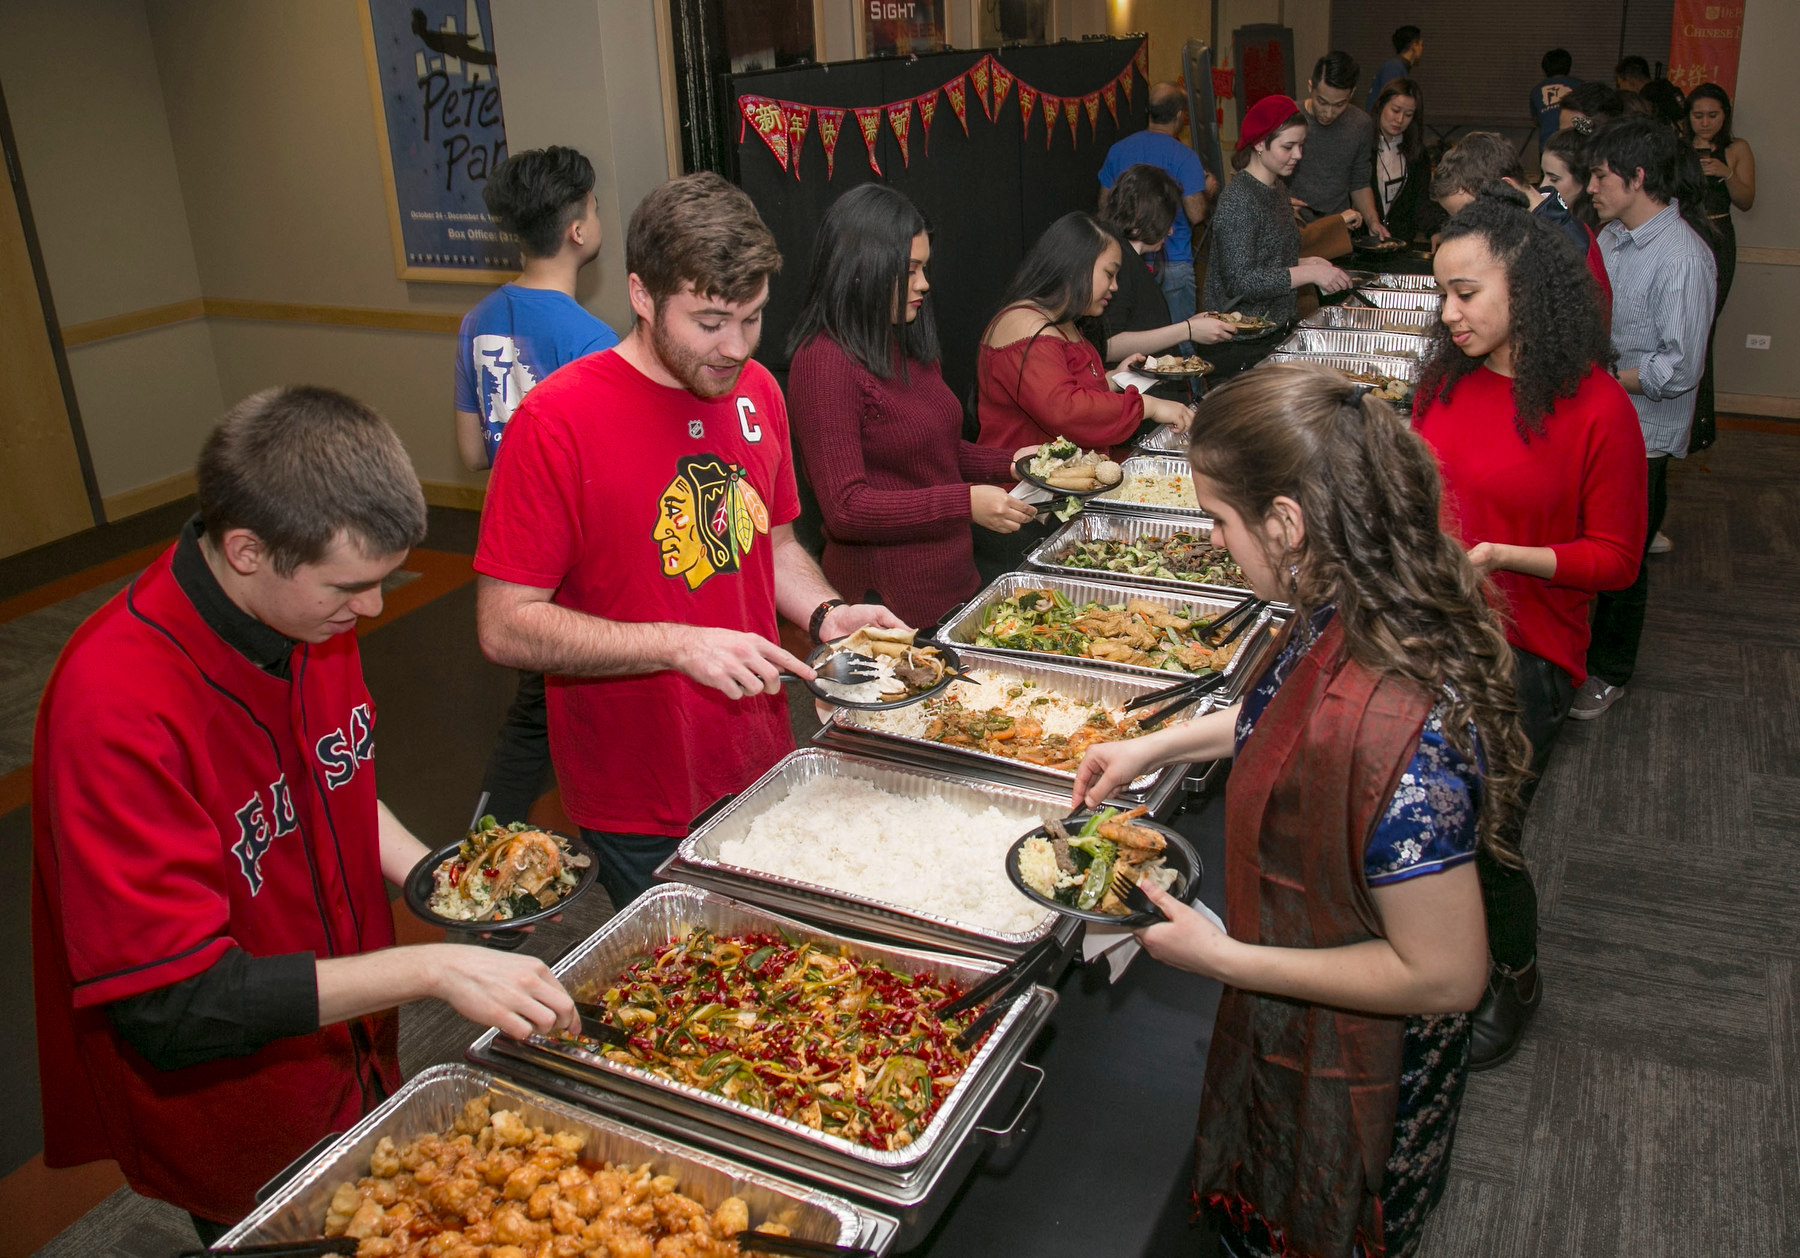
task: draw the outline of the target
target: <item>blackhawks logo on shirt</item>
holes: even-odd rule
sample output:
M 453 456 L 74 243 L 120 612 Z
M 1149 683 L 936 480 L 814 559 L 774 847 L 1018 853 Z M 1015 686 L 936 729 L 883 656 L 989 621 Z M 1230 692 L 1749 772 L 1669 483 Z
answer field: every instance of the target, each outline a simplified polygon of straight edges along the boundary
M 684 578 L 690 590 L 696 590 L 715 574 L 738 572 L 742 557 L 750 553 L 756 534 L 769 534 L 768 511 L 742 465 L 728 464 L 716 455 L 704 454 L 679 457 L 676 475 L 659 497 L 658 514 L 652 537 L 658 547 L 664 576 Z

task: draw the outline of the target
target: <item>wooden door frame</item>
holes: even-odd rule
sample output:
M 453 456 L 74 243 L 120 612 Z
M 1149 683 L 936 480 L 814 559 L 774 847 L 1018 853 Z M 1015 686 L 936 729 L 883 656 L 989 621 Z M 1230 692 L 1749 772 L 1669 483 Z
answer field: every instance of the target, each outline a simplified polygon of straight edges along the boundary
M 84 428 L 47 272 L 41 250 L 3 88 L 0 84 L 0 144 L 37 290 L 40 309 L 50 344 L 91 518 L 95 526 L 106 523 L 105 511 Z

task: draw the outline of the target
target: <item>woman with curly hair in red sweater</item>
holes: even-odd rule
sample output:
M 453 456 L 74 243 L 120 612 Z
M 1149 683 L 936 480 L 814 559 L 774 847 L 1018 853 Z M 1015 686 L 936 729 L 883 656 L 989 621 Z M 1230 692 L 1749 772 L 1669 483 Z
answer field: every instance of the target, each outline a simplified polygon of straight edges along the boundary
M 962 407 L 941 376 L 936 326 L 928 295 L 929 232 L 923 216 L 904 195 L 881 184 L 864 184 L 833 203 L 820 228 L 806 301 L 790 338 L 789 406 L 802 463 L 824 515 L 823 569 L 836 589 L 886 605 L 909 625 L 928 626 L 978 589 L 970 521 L 994 533 L 1012 533 L 1034 518 L 1034 509 L 1008 495 L 1014 459 L 1034 449 L 992 449 L 961 439 Z
M 1513 652 L 1525 728 L 1533 750 L 1533 778 L 1523 797 L 1527 804 L 1586 669 L 1590 603 L 1600 591 L 1626 588 L 1635 580 L 1647 525 L 1644 441 L 1630 398 L 1608 370 L 1614 359 L 1592 280 L 1566 236 L 1526 210 L 1522 193 L 1495 182 L 1450 220 L 1442 235 L 1433 268 L 1446 297 L 1418 387 L 1416 428 L 1438 456 L 1444 483 L 1445 528 L 1463 541 L 1475 566 L 1487 576 Z M 1536 963 L 1537 903 L 1527 868 L 1479 860 L 1494 971 L 1475 1020 L 1471 1067 L 1479 1070 L 1510 1058 L 1541 996 Z

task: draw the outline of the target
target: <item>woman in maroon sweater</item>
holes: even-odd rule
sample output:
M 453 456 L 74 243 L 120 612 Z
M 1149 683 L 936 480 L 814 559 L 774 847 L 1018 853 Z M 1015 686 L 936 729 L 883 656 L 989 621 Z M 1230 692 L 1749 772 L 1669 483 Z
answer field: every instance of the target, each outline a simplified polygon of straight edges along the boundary
M 1444 528 L 1463 541 L 1475 566 L 1490 576 L 1514 656 L 1518 697 L 1533 752 L 1533 780 L 1521 794 L 1527 805 L 1577 686 L 1585 679 L 1589 603 L 1598 592 L 1627 587 L 1635 578 L 1647 524 L 1643 439 L 1631 400 L 1607 369 L 1614 360 L 1591 277 L 1567 236 L 1526 210 L 1522 194 L 1494 183 L 1445 226 L 1433 267 L 1446 299 L 1418 387 L 1417 430 L 1437 454 L 1444 483 Z M 1541 997 L 1536 964 L 1537 903 L 1529 872 L 1478 857 L 1494 968 L 1487 996 L 1476 1013 L 1470 1068 L 1494 1066 L 1510 1057 Z
M 979 588 L 970 532 L 971 521 L 997 533 L 1015 532 L 1036 513 L 999 486 L 1012 483 L 1012 462 L 1028 450 L 987 449 L 961 439 L 962 408 L 941 376 L 926 270 L 931 247 L 925 219 L 906 197 L 885 185 L 865 183 L 834 202 L 820 228 L 806 301 L 790 338 L 789 406 L 804 468 L 824 515 L 825 544 L 822 565 L 832 585 L 864 601 L 884 603 L 910 625 L 930 625 Z

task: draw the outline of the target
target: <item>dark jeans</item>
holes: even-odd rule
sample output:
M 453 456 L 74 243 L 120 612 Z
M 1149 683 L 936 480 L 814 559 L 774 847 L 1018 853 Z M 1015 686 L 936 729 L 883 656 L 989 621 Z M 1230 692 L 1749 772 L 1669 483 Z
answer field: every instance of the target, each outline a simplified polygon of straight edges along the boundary
M 654 870 L 676 850 L 681 840 L 666 836 L 597 831 L 582 827 L 581 834 L 597 854 L 597 878 L 605 888 L 616 910 L 621 909 L 656 884 Z
M 190 1218 L 202 1246 L 210 1248 L 235 1225 L 218 1223 L 190 1213 Z
M 1514 647 L 1515 678 L 1523 728 L 1532 750 L 1531 778 L 1522 788 L 1519 815 L 1504 835 L 1517 851 L 1521 843 L 1525 816 L 1548 762 L 1550 750 L 1570 708 L 1575 686 L 1563 669 L 1534 654 Z M 1476 862 L 1486 914 L 1490 953 L 1495 963 L 1515 971 L 1534 962 L 1537 948 L 1538 914 L 1535 888 L 1527 866 L 1512 867 L 1498 862 L 1481 847 Z
M 1592 635 L 1587 657 L 1588 671 L 1610 685 L 1623 687 L 1633 675 L 1647 609 L 1649 567 L 1642 557 L 1636 580 L 1624 590 L 1599 594 L 1596 599 Z M 1648 459 L 1648 516 L 1645 557 L 1649 544 L 1663 524 L 1667 505 L 1668 455 Z
M 548 787 L 551 767 L 544 676 L 540 673 L 521 673 L 514 699 L 497 736 L 482 781 L 482 789 L 489 797 L 486 811 L 502 824 L 526 821 L 534 803 Z
M 997 577 L 1023 567 L 1024 555 L 1063 524 L 1052 516 L 1048 520 L 1028 522 L 1012 534 L 997 533 L 972 523 L 973 555 L 980 580 L 984 587 Z M 1057 500 L 1050 505 L 1058 505 L 1061 500 Z

